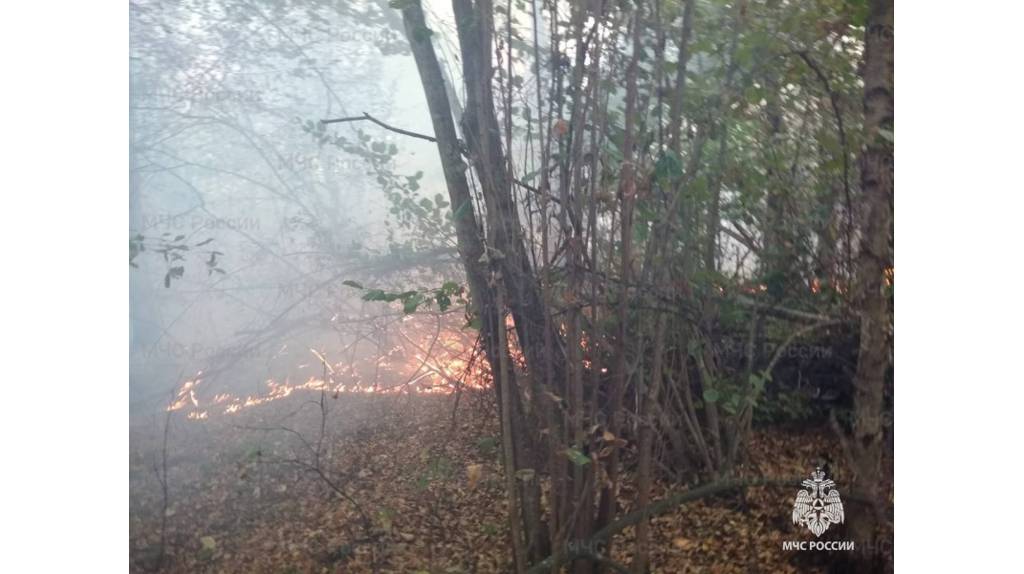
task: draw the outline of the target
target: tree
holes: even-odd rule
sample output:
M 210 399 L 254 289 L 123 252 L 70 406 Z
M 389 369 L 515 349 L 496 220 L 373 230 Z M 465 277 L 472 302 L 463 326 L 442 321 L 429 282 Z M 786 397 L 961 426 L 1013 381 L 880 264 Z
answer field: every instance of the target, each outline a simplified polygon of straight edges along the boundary
M 860 346 L 855 380 L 853 437 L 849 443 L 856 475 L 855 486 L 865 494 L 871 507 L 853 517 L 851 525 L 855 539 L 875 550 L 870 559 L 878 561 L 878 526 L 886 521 L 886 481 L 893 473 L 883 466 L 889 459 L 883 455 L 885 400 L 886 383 L 892 359 L 891 337 L 893 317 L 887 283 L 887 271 L 892 268 L 892 230 L 894 222 L 894 25 L 893 2 L 889 0 L 871 0 L 865 32 L 864 81 L 864 129 L 866 142 L 861 155 L 861 172 L 863 228 L 856 268 L 857 308 L 860 315 Z
M 555 3 L 452 0 L 462 73 L 452 81 L 444 73 L 433 45 L 438 36 L 418 0 L 398 0 L 407 39 L 414 56 L 428 107 L 456 227 L 460 257 L 494 381 L 501 419 L 514 568 L 558 567 L 568 560 L 575 572 L 592 572 L 607 562 L 607 547 L 579 549 L 617 519 L 629 444 L 637 444 L 637 545 L 632 570 L 648 569 L 649 539 L 646 518 L 657 459 L 672 473 L 715 483 L 729 479 L 743 461 L 754 418 L 788 346 L 812 334 L 850 328 L 850 309 L 860 310 L 862 345 L 857 378 L 871 383 L 858 391 L 857 435 L 874 445 L 856 459 L 867 465 L 882 461 L 880 418 L 886 407 L 880 391 L 885 369 L 878 334 L 885 326 L 883 281 L 892 211 L 878 167 L 891 157 L 891 116 L 877 111 L 877 86 L 891 94 L 892 78 L 864 80 L 869 106 L 862 135 L 851 129 L 850 108 L 842 103 L 857 92 L 857 6 L 735 2 Z M 849 176 L 850 151 L 862 139 L 867 142 L 860 196 Z M 852 217 L 855 196 L 869 214 L 859 227 Z M 773 354 L 763 351 L 768 338 L 781 342 Z M 840 234 L 846 236 L 846 249 L 830 249 Z M 870 71 L 879 50 L 868 42 Z M 854 253 L 849 239 L 860 234 L 862 246 Z M 541 506 L 541 484 L 547 484 L 547 506 Z

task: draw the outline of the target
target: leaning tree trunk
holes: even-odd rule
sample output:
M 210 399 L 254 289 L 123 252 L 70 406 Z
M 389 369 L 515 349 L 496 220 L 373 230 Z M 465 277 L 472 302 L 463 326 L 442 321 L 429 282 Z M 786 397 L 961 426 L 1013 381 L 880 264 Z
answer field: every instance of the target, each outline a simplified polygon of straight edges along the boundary
M 474 210 L 472 197 L 461 157 L 461 150 L 442 73 L 426 25 L 420 2 L 409 2 L 402 11 L 406 34 L 417 65 L 431 117 L 453 214 L 459 253 L 467 275 L 467 280 L 475 312 L 480 316 L 484 347 L 493 373 L 500 372 L 499 356 L 496 352 L 498 322 L 494 291 L 489 286 L 487 265 L 482 259 L 485 252 Z
M 539 380 L 545 368 L 552 368 L 557 381 L 562 366 L 548 357 L 544 330 L 551 328 L 539 283 L 530 263 L 519 218 L 519 211 L 511 188 L 513 179 L 510 150 L 503 149 L 493 93 L 494 6 L 491 0 L 453 0 L 452 5 L 458 37 L 467 102 L 461 123 L 470 161 L 479 181 L 487 217 L 487 257 L 500 272 L 499 282 L 505 290 L 506 300 L 513 317 L 517 341 L 525 359 L 527 379 Z M 522 508 L 530 558 L 540 559 L 549 552 L 548 532 L 541 515 L 539 481 L 523 482 L 523 499 L 537 503 Z M 529 421 L 522 410 L 516 410 L 512 428 L 517 446 L 517 460 L 532 466 L 541 459 L 543 442 L 537 431 L 537 420 Z M 517 387 L 512 387 L 516 403 L 521 400 Z M 512 384 L 514 380 L 510 373 L 507 380 Z M 551 340 L 557 342 L 559 337 L 552 336 Z
M 528 375 L 538 376 L 546 362 L 560 370 L 557 364 L 546 359 L 543 332 L 547 325 L 539 285 L 529 263 L 510 186 L 511 178 L 501 143 L 490 82 L 493 10 L 489 1 L 452 0 L 459 37 L 467 104 L 462 123 L 469 159 L 480 181 L 488 225 L 486 246 L 475 216 L 463 154 L 463 145 L 458 140 L 450 103 L 420 1 L 408 1 L 401 6 L 406 34 L 417 65 L 430 111 L 454 214 L 459 248 L 476 312 L 481 315 L 483 340 L 494 378 L 499 404 L 511 403 L 503 412 L 503 442 L 513 442 L 515 460 L 505 468 L 508 475 L 515 475 L 522 465 L 538 459 L 539 442 L 527 423 L 511 363 L 501 364 L 508 352 L 502 306 L 496 304 L 496 293 L 504 288 L 505 301 L 512 313 L 519 344 L 526 359 Z M 521 511 L 528 554 L 527 558 L 539 558 L 548 554 L 549 545 L 540 510 L 541 495 L 538 481 L 522 481 L 522 498 L 509 492 L 510 514 L 516 521 Z M 494 276 L 489 275 L 488 264 L 493 265 Z M 517 567 L 524 565 L 517 552 Z
M 864 220 L 856 273 L 857 304 L 860 314 L 860 346 L 855 380 L 853 440 L 851 444 L 854 467 L 854 488 L 865 495 L 872 505 L 850 513 L 851 532 L 858 546 L 875 550 L 873 563 L 880 558 L 876 538 L 880 519 L 884 518 L 886 509 L 885 478 L 891 476 L 891 469 L 884 467 L 884 388 L 890 361 L 889 328 L 891 317 L 885 286 L 884 275 L 892 260 L 890 233 L 892 228 L 894 189 L 893 185 L 894 149 L 891 136 L 894 123 L 894 85 L 893 0 L 872 0 L 866 28 L 864 72 L 864 126 L 866 141 L 861 160 L 862 195 Z M 863 565 L 865 571 L 876 569 L 877 563 Z

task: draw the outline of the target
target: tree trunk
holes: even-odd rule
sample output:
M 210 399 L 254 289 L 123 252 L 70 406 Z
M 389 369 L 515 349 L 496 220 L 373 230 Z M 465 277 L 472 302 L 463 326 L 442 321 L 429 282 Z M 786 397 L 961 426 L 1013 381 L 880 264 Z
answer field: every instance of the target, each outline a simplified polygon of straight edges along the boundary
M 481 237 L 466 173 L 468 166 L 462 161 L 462 146 L 457 137 L 450 103 L 420 1 L 411 1 L 402 8 L 407 37 L 417 65 L 430 111 L 455 219 L 456 235 L 475 310 L 481 318 L 483 340 L 494 378 L 496 395 L 500 406 L 508 401 L 510 407 L 502 409 L 503 440 L 511 441 L 515 451 L 506 472 L 515 477 L 518 463 L 538 460 L 536 426 L 528 424 L 511 365 L 507 360 L 508 344 L 504 336 L 505 325 L 496 298 L 501 289 L 513 316 L 518 342 L 526 359 L 528 375 L 536 380 L 547 363 L 560 370 L 558 362 L 546 360 L 543 331 L 548 325 L 539 287 L 528 260 L 516 207 L 511 193 L 508 160 L 503 152 L 491 86 L 492 65 L 490 58 L 494 7 L 488 1 L 453 0 L 462 56 L 467 105 L 461 121 L 470 157 L 481 185 L 487 218 L 487 246 Z M 531 503 L 530 508 L 521 508 L 518 495 L 511 498 L 510 515 L 518 522 L 522 510 L 528 548 L 532 555 L 542 557 L 548 552 L 547 533 L 540 518 L 540 489 L 538 480 L 522 481 L 523 499 Z M 495 272 L 492 282 L 488 277 L 488 264 L 493 264 Z M 517 566 L 525 566 L 525 561 L 517 557 Z
M 545 363 L 544 352 L 545 307 L 541 292 L 527 255 L 517 208 L 511 192 L 511 175 L 507 168 L 495 111 L 491 81 L 493 70 L 491 58 L 492 48 L 494 8 L 489 0 L 453 0 L 453 8 L 459 40 L 467 99 L 466 109 L 461 120 L 470 156 L 480 182 L 487 211 L 495 214 L 494 225 L 488 227 L 488 241 L 493 250 L 490 255 L 498 257 L 519 342 L 531 372 L 539 372 Z M 552 361 L 556 369 L 561 374 L 558 362 Z
M 619 295 L 617 325 L 617 343 L 614 361 L 613 381 L 609 399 L 610 430 L 613 435 L 618 436 L 622 425 L 621 406 L 626 387 L 628 346 L 627 342 L 630 300 L 631 296 L 629 289 L 632 273 L 632 228 L 634 204 L 636 197 L 636 171 L 634 163 L 634 146 L 636 134 L 637 80 L 641 44 L 642 8 L 638 5 L 632 21 L 633 52 L 630 59 L 626 75 L 625 124 L 623 149 L 623 158 L 620 169 L 620 204 L 621 208 L 620 235 L 620 273 L 621 289 Z M 620 455 L 617 447 L 612 451 L 608 468 L 608 484 L 602 489 L 597 526 L 602 527 L 615 518 L 618 493 Z
M 461 150 L 442 73 L 433 47 L 420 3 L 416 1 L 407 4 L 402 11 L 406 34 L 416 62 L 430 113 L 453 213 L 459 252 L 466 273 L 474 310 L 480 317 L 485 350 L 493 373 L 499 372 L 500 366 L 497 354 L 497 324 L 494 292 L 488 284 L 486 264 L 481 259 L 485 251 L 476 217 L 469 185 L 465 173 L 466 166 L 461 157 Z
M 876 540 L 882 509 L 886 507 L 885 480 L 891 476 L 891 468 L 885 468 L 883 413 L 885 408 L 884 394 L 886 377 L 890 362 L 889 326 L 892 317 L 885 288 L 885 271 L 891 264 L 890 231 L 892 227 L 894 191 L 893 183 L 894 149 L 891 141 L 883 132 L 892 133 L 894 122 L 894 81 L 893 0 L 872 0 L 866 28 L 864 72 L 864 127 L 866 144 L 861 157 L 861 174 L 863 213 L 863 228 L 857 262 L 857 306 L 860 312 L 860 345 L 855 379 L 853 444 L 854 468 L 854 488 L 866 494 L 874 508 L 852 508 L 850 525 L 856 544 L 875 551 L 875 564 L 864 564 L 865 571 L 877 565 L 878 555 Z
M 653 353 L 654 353 L 649 384 L 644 388 L 640 418 L 638 475 L 637 484 L 637 507 L 644 510 L 649 506 L 652 475 L 653 442 L 656 435 L 656 418 L 654 413 L 658 410 L 658 402 L 664 372 L 665 338 L 667 323 L 666 313 L 659 313 L 656 321 Z M 648 570 L 650 537 L 649 521 L 646 516 L 637 523 L 636 530 L 637 541 L 636 552 L 632 566 L 633 574 L 644 574 Z
M 527 566 L 523 542 L 522 525 L 519 514 L 519 489 L 516 483 L 517 477 L 514 450 L 514 436 L 512 428 L 512 383 L 507 377 L 510 371 L 505 327 L 501 326 L 498 331 L 499 347 L 499 361 L 501 368 L 494 377 L 500 393 L 502 436 L 503 462 L 508 503 L 509 534 L 510 538 L 515 572 L 522 574 Z M 497 303 L 499 307 L 499 317 L 504 315 L 504 304 L 502 291 L 500 286 L 497 290 Z

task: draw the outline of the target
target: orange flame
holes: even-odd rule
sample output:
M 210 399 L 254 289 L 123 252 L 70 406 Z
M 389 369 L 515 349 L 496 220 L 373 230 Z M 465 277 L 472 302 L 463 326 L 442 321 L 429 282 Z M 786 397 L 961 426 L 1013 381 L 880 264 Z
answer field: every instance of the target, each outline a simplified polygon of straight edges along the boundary
M 439 330 L 403 322 L 403 329 L 392 346 L 382 352 L 347 362 L 330 363 L 329 352 L 309 349 L 317 360 L 305 367 L 321 370 L 324 365 L 328 379 L 312 376 L 302 384 L 294 384 L 287 378 L 283 381 L 267 379 L 265 392 L 244 396 L 221 392 L 206 400 L 196 391 L 202 381 L 201 372 L 181 385 L 167 410 L 188 410 L 187 420 L 206 420 L 211 413 L 230 415 L 286 398 L 297 393 L 329 393 L 336 397 L 340 394 L 396 394 L 405 393 L 428 394 L 450 394 L 459 388 L 482 389 L 490 386 L 489 368 L 482 353 L 475 353 L 475 333 L 453 326 Z M 518 349 L 513 349 L 513 358 L 522 354 Z

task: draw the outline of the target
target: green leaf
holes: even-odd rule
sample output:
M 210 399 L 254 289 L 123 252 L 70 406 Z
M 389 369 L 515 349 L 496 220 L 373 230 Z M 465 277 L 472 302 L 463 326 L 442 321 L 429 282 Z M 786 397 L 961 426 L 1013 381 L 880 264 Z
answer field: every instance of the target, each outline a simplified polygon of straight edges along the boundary
M 723 409 L 730 415 L 736 415 L 740 410 L 740 399 L 735 395 L 729 397 L 722 405 Z
M 362 298 L 365 301 L 388 301 L 388 295 L 383 291 L 379 289 L 371 289 L 364 294 Z
M 703 393 L 703 398 L 705 402 L 710 403 L 717 403 L 721 398 L 719 391 L 715 389 L 706 389 Z
M 422 298 L 417 294 L 415 295 L 404 299 L 403 310 L 404 314 L 411 314 L 415 312 L 422 301 Z
M 451 305 L 451 300 L 449 296 L 443 293 L 438 293 L 435 298 L 438 305 L 440 311 L 445 312 Z
M 757 374 L 752 373 L 749 377 L 748 382 L 755 391 L 759 393 L 764 390 L 765 383 L 765 379 L 761 376 Z
M 183 275 L 185 270 L 183 266 L 177 266 L 169 268 L 165 276 L 164 281 L 165 288 L 169 288 L 172 281 L 172 279 L 181 278 Z
M 655 175 L 658 180 L 665 182 L 669 182 L 681 176 L 683 171 L 682 163 L 676 154 L 671 151 L 665 151 L 660 155 L 655 166 Z
M 360 283 L 353 280 L 346 280 L 341 283 L 344 285 L 349 286 L 360 290 L 364 289 L 364 286 Z
M 201 548 L 198 555 L 201 560 L 211 560 L 214 556 L 217 550 L 217 544 L 215 539 L 211 536 L 204 536 L 200 538 Z
M 579 450 L 575 448 L 567 448 L 565 452 L 570 461 L 577 466 L 584 466 L 592 462 L 590 458 Z

